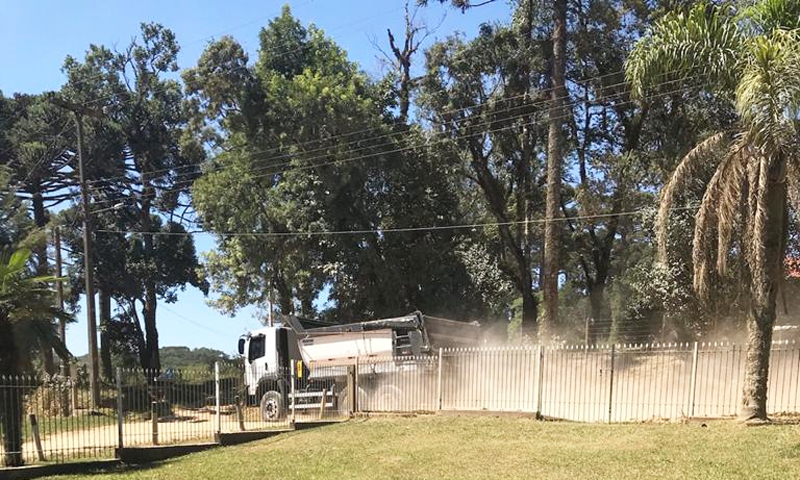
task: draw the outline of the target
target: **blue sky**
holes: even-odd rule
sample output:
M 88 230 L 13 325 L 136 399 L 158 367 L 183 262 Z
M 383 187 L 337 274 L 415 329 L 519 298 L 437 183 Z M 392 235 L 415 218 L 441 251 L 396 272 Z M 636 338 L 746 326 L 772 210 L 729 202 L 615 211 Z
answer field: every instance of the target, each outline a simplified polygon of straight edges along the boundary
M 178 66 L 185 68 L 192 66 L 210 40 L 228 34 L 236 38 L 255 59 L 258 44 L 257 33 L 269 20 L 279 14 L 284 4 L 289 4 L 294 15 L 304 24 L 315 23 L 348 52 L 350 59 L 359 63 L 364 71 L 376 77 L 382 74 L 382 55 L 373 45 L 372 40 L 386 48 L 386 29 L 390 27 L 396 36 L 402 36 L 404 2 L 400 0 L 366 0 L 230 1 L 144 0 L 139 2 L 58 0 L 20 2 L 11 0 L 0 0 L 0 90 L 5 96 L 18 92 L 33 94 L 60 88 L 66 79 L 59 69 L 68 54 L 80 58 L 91 43 L 123 47 L 137 34 L 140 22 L 156 21 L 174 31 L 181 46 Z M 208 347 L 234 354 L 238 336 L 248 330 L 260 326 L 251 309 L 246 309 L 233 318 L 224 316 L 208 306 L 201 292 L 191 287 L 179 295 L 179 302 L 169 305 L 159 304 L 158 320 L 160 344 L 164 346 L 181 345 L 193 348 Z M 446 37 L 456 31 L 472 36 L 482 22 L 508 19 L 510 10 L 506 1 L 498 1 L 465 14 L 436 4 L 419 11 L 418 17 L 431 25 L 442 24 L 426 43 Z M 88 337 L 83 310 L 68 330 L 68 346 L 74 355 L 86 354 Z M 196 239 L 198 251 L 207 251 L 215 246 L 210 235 L 198 235 Z

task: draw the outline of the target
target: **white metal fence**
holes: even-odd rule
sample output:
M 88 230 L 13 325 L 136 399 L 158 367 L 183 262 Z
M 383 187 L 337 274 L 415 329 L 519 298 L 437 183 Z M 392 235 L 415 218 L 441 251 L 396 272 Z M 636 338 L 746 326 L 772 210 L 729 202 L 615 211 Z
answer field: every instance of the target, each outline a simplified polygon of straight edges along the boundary
M 413 357 L 366 361 L 358 366 L 361 400 L 358 410 L 362 412 L 381 411 L 433 411 L 440 410 L 532 413 L 547 418 L 586 422 L 626 422 L 675 420 L 693 417 L 724 417 L 737 415 L 741 399 L 745 354 L 744 345 L 699 342 L 680 344 L 646 344 L 548 347 L 538 346 L 441 350 L 436 357 L 417 358 Z M 767 412 L 771 415 L 800 412 L 800 345 L 793 342 L 783 342 L 772 345 Z M 387 372 L 376 376 L 373 372 Z
M 742 388 L 745 350 L 741 345 L 712 343 L 545 347 L 537 346 L 440 350 L 436 356 L 360 359 L 355 365 L 312 368 L 293 362 L 290 369 L 270 372 L 251 372 L 252 379 L 263 380 L 248 387 L 242 365 L 218 364 L 213 369 L 163 370 L 157 372 L 118 369 L 115 378 L 103 386 L 100 406 L 92 408 L 86 379 L 79 375 L 66 378 L 0 377 L 0 427 L 4 440 L 0 449 L 5 464 L 70 461 L 74 459 L 112 457 L 117 447 L 211 441 L 219 434 L 290 427 L 293 422 L 347 418 L 355 413 L 460 411 L 523 412 L 547 418 L 587 422 L 671 421 L 692 417 L 723 417 L 737 414 Z M 800 346 L 792 341 L 772 345 L 767 412 L 771 415 L 800 412 Z

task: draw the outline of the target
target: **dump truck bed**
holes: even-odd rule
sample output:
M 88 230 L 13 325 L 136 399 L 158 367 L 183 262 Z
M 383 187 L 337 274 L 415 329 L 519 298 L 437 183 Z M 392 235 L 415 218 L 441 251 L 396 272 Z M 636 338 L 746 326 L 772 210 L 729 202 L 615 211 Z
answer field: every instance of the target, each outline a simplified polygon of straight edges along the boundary
M 479 324 L 467 323 L 423 315 L 420 311 L 405 316 L 365 321 L 345 324 L 306 328 L 300 319 L 293 317 L 286 317 L 287 322 L 297 335 L 301 353 L 305 362 L 310 365 L 338 365 L 353 364 L 356 358 L 405 355 L 428 355 L 441 348 L 451 348 L 477 346 L 480 336 Z

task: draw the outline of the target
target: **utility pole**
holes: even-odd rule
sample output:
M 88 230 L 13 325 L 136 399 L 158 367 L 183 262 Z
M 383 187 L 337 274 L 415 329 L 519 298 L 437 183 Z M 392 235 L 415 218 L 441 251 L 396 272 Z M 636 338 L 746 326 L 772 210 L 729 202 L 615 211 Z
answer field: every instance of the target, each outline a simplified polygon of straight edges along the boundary
M 272 281 L 270 281 L 269 286 L 268 310 L 268 326 L 272 327 L 273 325 L 274 327 L 273 316 L 273 296 Z
M 61 241 L 59 227 L 55 226 L 53 230 L 56 268 L 56 276 L 61 279 L 62 276 Z M 56 282 L 56 299 L 60 310 L 63 310 L 64 306 L 64 298 L 62 282 Z M 66 322 L 63 318 L 59 318 L 59 339 L 66 344 Z
M 97 330 L 94 289 L 93 245 L 91 216 L 84 164 L 83 151 L 83 125 L 82 121 L 83 115 L 99 116 L 103 114 L 79 104 L 68 102 L 53 95 L 49 97 L 53 103 L 72 112 L 75 116 L 77 132 L 77 151 L 83 220 L 84 268 L 87 321 L 88 327 L 89 369 L 89 373 L 92 407 L 96 409 L 100 406 L 99 371 L 99 362 L 97 344 Z

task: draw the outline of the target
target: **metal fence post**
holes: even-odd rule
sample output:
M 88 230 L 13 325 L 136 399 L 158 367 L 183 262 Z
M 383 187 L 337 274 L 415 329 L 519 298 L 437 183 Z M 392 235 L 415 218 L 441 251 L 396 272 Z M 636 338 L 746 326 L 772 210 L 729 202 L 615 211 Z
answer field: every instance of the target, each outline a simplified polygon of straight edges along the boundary
M 441 346 L 438 350 L 438 362 L 437 385 L 437 410 L 441 411 L 443 406 L 442 389 L 442 363 L 443 349 Z
M 355 362 L 355 366 L 353 374 L 354 381 L 353 384 L 354 388 L 353 393 L 353 414 L 360 412 L 363 407 L 360 403 L 358 397 L 360 385 L 359 372 L 359 357 L 356 357 Z
M 121 367 L 117 367 L 116 372 L 117 404 L 116 406 L 117 410 L 117 424 L 118 444 L 118 448 L 120 449 L 124 448 L 123 435 L 124 409 L 122 393 L 122 371 Z
M 346 397 L 349 398 L 348 413 L 351 417 L 358 411 L 357 398 L 356 373 L 358 366 L 357 358 L 353 365 L 349 365 L 347 368 L 347 381 L 346 383 L 347 393 Z
M 158 402 L 154 399 L 151 403 L 151 436 L 153 445 L 159 445 L 158 422 Z
M 216 404 L 215 415 L 216 433 L 217 435 L 221 434 L 221 403 L 220 380 L 220 371 L 219 364 L 218 360 L 215 364 L 215 406 Z
M 695 341 L 693 346 L 692 361 L 692 365 L 690 385 L 690 391 L 689 406 L 688 410 L 689 414 L 689 418 L 693 417 L 695 413 L 696 390 L 696 386 L 698 365 L 698 342 Z
M 610 375 L 609 391 L 608 414 L 608 423 L 611 423 L 612 419 L 613 392 L 614 380 L 614 371 L 615 361 L 616 345 L 612 343 L 611 350 Z
M 296 400 L 295 396 L 296 392 L 297 366 L 298 365 L 296 360 L 292 359 L 290 362 L 290 390 L 291 424 L 294 425 L 296 420 L 296 412 L 295 410 Z
M 45 458 L 43 449 L 38 425 L 38 421 L 35 413 L 31 413 L 28 415 L 31 427 L 31 431 L 36 449 L 39 461 L 45 461 Z
M 79 401 L 78 376 L 77 365 L 73 362 L 70 366 L 71 390 L 71 410 L 73 414 L 80 408 Z
M 537 374 L 535 386 L 536 390 L 536 418 L 542 419 L 543 390 L 544 366 L 544 345 L 538 345 L 537 366 Z

